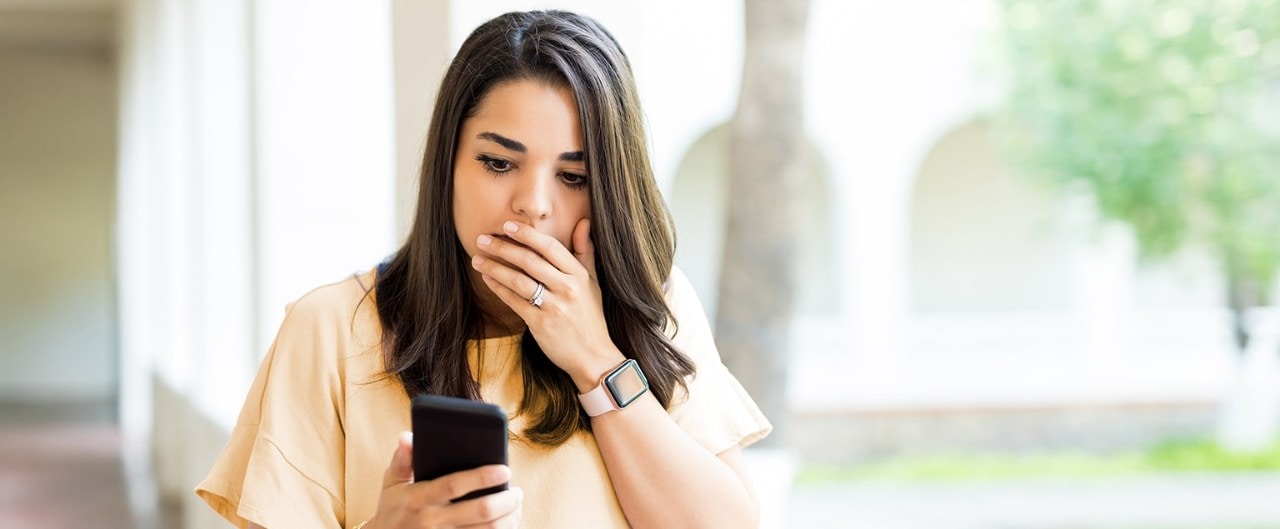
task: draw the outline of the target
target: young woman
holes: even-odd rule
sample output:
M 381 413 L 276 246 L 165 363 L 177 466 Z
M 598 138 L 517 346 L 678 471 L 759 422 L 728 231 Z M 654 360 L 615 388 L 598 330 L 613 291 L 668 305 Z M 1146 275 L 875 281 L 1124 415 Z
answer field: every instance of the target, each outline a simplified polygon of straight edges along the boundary
M 740 449 L 767 434 L 771 426 L 719 359 L 705 316 L 688 280 L 673 266 L 674 240 L 669 217 L 649 167 L 642 116 L 629 63 L 613 37 L 594 20 L 566 12 L 506 13 L 482 25 L 465 41 L 443 80 L 429 130 L 415 223 L 404 246 L 376 270 L 316 289 L 292 304 L 275 343 L 260 368 L 227 447 L 196 493 L 236 526 L 388 529 L 416 527 L 698 527 L 735 528 L 756 526 L 755 498 Z M 421 393 L 449 395 L 496 403 L 509 414 L 509 466 L 484 467 L 413 483 L 409 397 Z M 642 385 L 608 397 L 601 378 L 612 373 Z M 509 480 L 508 491 L 454 503 L 450 499 Z

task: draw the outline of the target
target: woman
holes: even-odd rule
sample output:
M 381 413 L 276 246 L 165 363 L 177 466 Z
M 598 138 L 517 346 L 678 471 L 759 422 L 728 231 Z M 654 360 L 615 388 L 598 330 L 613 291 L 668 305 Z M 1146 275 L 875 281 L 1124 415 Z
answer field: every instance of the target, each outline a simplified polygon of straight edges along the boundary
M 740 449 L 769 433 L 769 424 L 718 358 L 704 314 L 686 278 L 672 266 L 674 243 L 668 215 L 649 166 L 638 98 L 627 59 L 611 35 L 595 21 L 569 12 L 508 13 L 483 24 L 465 41 L 443 80 L 431 121 L 421 177 L 417 217 L 405 245 L 377 270 L 314 290 L 293 304 L 255 381 L 227 447 L 197 492 L 220 514 L 241 527 L 549 527 L 748 527 L 756 525 L 755 501 Z M 408 399 L 422 392 L 483 400 L 500 405 L 510 416 L 509 466 L 487 466 L 415 484 L 412 469 Z M 601 377 L 613 374 L 649 385 L 606 396 Z M 510 481 L 510 490 L 455 503 L 463 493 Z

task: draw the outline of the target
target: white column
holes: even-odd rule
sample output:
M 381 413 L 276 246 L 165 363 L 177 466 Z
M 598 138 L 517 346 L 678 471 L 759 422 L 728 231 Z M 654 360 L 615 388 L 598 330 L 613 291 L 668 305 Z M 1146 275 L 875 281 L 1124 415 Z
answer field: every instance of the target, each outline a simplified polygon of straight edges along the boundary
M 403 241 L 409 230 L 415 213 L 419 175 L 428 128 L 438 88 L 454 52 L 449 29 L 450 0 L 391 0 L 391 12 L 394 66 L 395 178 L 396 207 L 395 238 L 397 242 Z
M 257 288 L 254 247 L 255 195 L 252 174 L 251 67 L 250 12 L 247 0 L 197 0 L 191 3 L 193 25 L 188 33 L 193 50 L 190 68 L 192 111 L 192 178 L 194 221 L 191 232 L 194 249 L 195 300 L 196 354 L 193 364 L 201 374 L 192 387 L 197 406 L 222 424 L 233 424 L 259 354 L 256 306 L 253 295 Z
M 389 1 L 316 3 L 303 0 L 280 0 L 255 4 L 255 115 L 257 196 L 257 266 L 260 289 L 256 301 L 262 330 L 257 349 L 264 352 L 283 318 L 285 305 L 318 285 L 340 280 L 350 273 L 368 269 L 394 250 L 394 135 Z
M 195 280 L 192 229 L 195 218 L 190 172 L 190 130 L 187 28 L 189 21 L 184 3 L 163 0 L 135 0 L 123 5 L 120 59 L 120 149 L 118 183 L 117 242 L 122 429 L 126 442 L 126 469 L 135 487 L 151 470 L 151 438 L 163 440 L 155 445 L 157 479 L 162 487 L 176 491 L 184 482 L 180 426 L 174 419 L 182 416 L 182 403 L 152 399 L 152 388 L 185 388 L 192 377 L 195 336 Z M 144 506 L 155 492 L 130 488 L 135 507 Z
M 156 289 L 154 259 L 157 254 L 152 239 L 147 236 L 149 225 L 153 224 L 150 205 L 147 167 L 150 161 L 146 146 L 151 138 L 146 124 L 150 121 L 151 107 L 148 103 L 154 99 L 154 84 L 147 79 L 154 66 L 145 50 L 154 49 L 154 35 L 151 29 L 155 3 L 149 0 L 131 0 L 123 6 L 120 18 L 119 79 L 119 149 L 117 179 L 117 217 L 115 229 L 115 246 L 119 332 L 120 390 L 119 397 L 120 421 L 124 447 L 129 447 L 124 459 L 131 477 L 144 478 L 150 471 L 148 458 L 152 425 L 151 394 L 152 352 L 156 346 L 150 318 L 156 313 L 152 291 Z
M 161 288 L 151 289 L 155 310 L 150 319 L 159 340 L 154 358 L 158 374 L 173 387 L 184 387 L 193 373 L 189 363 L 193 338 L 192 299 L 194 295 L 193 244 L 191 233 L 194 220 L 190 152 L 192 146 L 189 92 L 190 43 L 186 36 L 189 29 L 187 7 L 183 2 L 161 1 L 155 4 L 152 48 L 143 50 L 143 54 L 153 54 L 153 66 L 147 76 L 155 83 L 154 97 L 143 103 L 153 107 L 148 116 L 145 148 L 150 158 L 145 185 L 151 211 L 150 236 L 156 244 L 154 257 L 155 272 L 151 279 Z
M 1084 362 L 1106 364 L 1109 359 L 1128 350 L 1129 329 L 1133 311 L 1133 283 L 1137 258 L 1136 242 L 1127 227 L 1111 222 L 1102 225 L 1098 224 L 1096 209 L 1091 198 L 1082 195 L 1069 198 L 1067 214 L 1075 235 L 1072 267 L 1076 272 L 1074 310 L 1082 339 L 1080 358 Z

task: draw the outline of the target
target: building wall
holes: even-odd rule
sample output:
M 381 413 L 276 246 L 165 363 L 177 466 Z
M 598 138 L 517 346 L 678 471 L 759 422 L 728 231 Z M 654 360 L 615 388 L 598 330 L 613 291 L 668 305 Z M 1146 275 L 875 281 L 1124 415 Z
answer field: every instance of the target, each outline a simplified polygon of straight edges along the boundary
M 0 366 L 0 400 L 75 401 L 111 401 L 117 384 L 116 323 L 112 238 L 116 148 L 116 80 L 114 59 L 104 48 L 95 46 L 25 46 L 10 44 L 0 47 L 0 159 Z

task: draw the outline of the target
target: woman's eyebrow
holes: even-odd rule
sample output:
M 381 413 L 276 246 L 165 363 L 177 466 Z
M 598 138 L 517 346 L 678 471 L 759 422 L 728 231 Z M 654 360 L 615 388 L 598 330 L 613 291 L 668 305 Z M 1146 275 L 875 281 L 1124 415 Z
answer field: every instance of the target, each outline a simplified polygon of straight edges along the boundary
M 479 139 L 492 141 L 509 150 L 521 153 L 527 153 L 527 147 L 522 143 L 516 140 L 506 137 L 494 132 L 485 131 L 480 133 L 475 136 Z M 573 151 L 560 154 L 558 158 L 562 161 L 580 162 L 585 159 L 583 151 Z
M 521 153 L 527 152 L 527 147 L 521 142 L 508 138 L 496 133 L 486 131 L 478 134 L 476 138 L 489 140 L 497 143 L 507 149 Z

